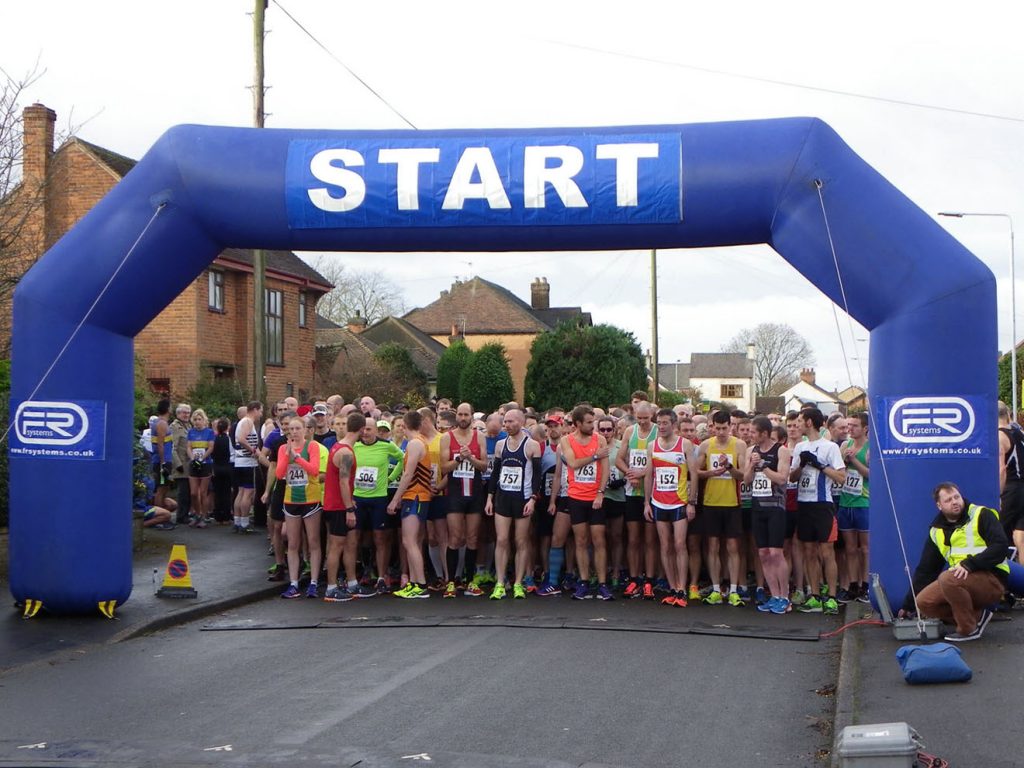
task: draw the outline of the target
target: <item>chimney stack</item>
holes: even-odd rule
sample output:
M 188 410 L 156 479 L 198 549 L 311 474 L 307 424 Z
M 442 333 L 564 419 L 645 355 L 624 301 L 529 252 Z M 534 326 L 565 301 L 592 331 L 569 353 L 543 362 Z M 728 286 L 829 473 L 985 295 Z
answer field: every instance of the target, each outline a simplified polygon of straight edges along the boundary
M 746 355 L 747 359 L 752 361 L 756 361 L 756 346 L 753 342 L 749 342 L 746 346 Z
M 803 368 L 800 373 L 800 379 L 805 382 L 814 386 L 815 382 L 815 372 L 813 368 Z
M 355 312 L 355 316 L 350 318 L 347 322 L 347 328 L 351 333 L 358 334 L 365 330 L 367 326 L 367 320 L 361 316 L 360 311 L 358 308 Z
M 546 310 L 550 308 L 550 287 L 546 277 L 541 278 L 537 277 L 531 285 L 531 308 L 539 310 Z
M 39 102 L 25 108 L 22 113 L 23 131 L 22 164 L 23 197 L 25 205 L 29 207 L 29 216 L 25 233 L 26 240 L 34 242 L 26 247 L 38 257 L 47 248 L 47 204 L 45 192 L 47 180 L 49 176 L 54 144 L 56 113 Z

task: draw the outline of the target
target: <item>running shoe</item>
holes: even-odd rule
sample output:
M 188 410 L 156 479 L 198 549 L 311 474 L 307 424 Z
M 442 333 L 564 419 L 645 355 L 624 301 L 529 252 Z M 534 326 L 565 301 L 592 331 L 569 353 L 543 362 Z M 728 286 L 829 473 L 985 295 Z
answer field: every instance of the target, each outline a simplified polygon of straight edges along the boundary
M 676 607 L 680 607 L 684 608 L 688 606 L 688 602 L 682 591 L 678 591 L 675 596 L 675 603 Z
M 536 594 L 541 597 L 554 596 L 561 596 L 561 590 L 557 587 L 545 581 L 539 588 Z
M 412 588 L 407 596 L 409 599 L 430 599 L 430 592 L 425 588 L 413 583 Z
M 607 584 L 599 584 L 596 595 L 596 598 L 603 601 L 609 601 L 614 600 L 614 596 Z
M 303 561 L 302 564 L 300 574 L 300 580 L 311 577 L 311 567 L 309 561 Z
M 642 588 L 638 581 L 634 579 L 630 579 L 623 593 L 623 596 L 630 599 L 642 597 Z
M 286 567 L 282 564 L 275 564 L 268 569 L 268 581 L 275 582 L 285 581 L 286 576 Z
M 526 576 L 523 581 L 523 586 L 528 593 L 535 593 L 537 590 L 537 586 L 535 580 L 533 576 Z
M 823 602 L 816 596 L 811 594 L 798 608 L 801 612 L 810 613 L 823 613 Z
M 446 587 L 446 582 L 439 578 L 428 585 L 427 588 L 430 592 L 441 592 L 445 591 Z
M 771 605 L 770 609 L 773 614 L 785 614 L 792 611 L 791 601 L 783 597 L 775 598 L 775 603 Z
M 474 578 L 478 578 L 481 586 L 493 584 L 495 583 L 495 579 L 494 575 L 487 571 L 479 572 L 479 570 Z
M 829 589 L 828 585 L 824 583 L 820 585 L 820 594 L 823 599 L 829 597 Z
M 152 530 L 158 530 L 163 531 L 174 530 L 177 526 L 173 523 L 169 522 L 165 522 L 152 526 Z
M 589 580 L 589 586 L 591 589 L 596 591 L 599 583 L 597 575 L 592 575 Z
M 293 585 L 289 585 L 289 586 L 281 595 L 282 598 L 287 599 L 291 599 L 300 598 L 302 594 L 297 586 Z
M 307 589 L 305 594 L 306 598 L 311 599 L 315 599 L 319 598 L 319 593 L 318 584 L 314 583 L 310 583 Z
M 839 605 L 836 599 L 830 597 L 823 602 L 823 613 L 827 615 L 836 615 L 839 611 Z
M 675 606 L 676 600 L 676 593 L 671 593 L 660 600 L 661 604 L 669 606 Z
M 615 591 L 619 590 L 621 586 L 621 582 L 619 578 L 613 576 L 610 585 L 612 590 Z
M 690 601 L 699 601 L 702 599 L 701 596 L 700 591 L 697 585 L 690 585 L 687 596 Z
M 837 592 L 835 600 L 839 603 L 846 604 L 853 602 L 854 598 L 853 594 L 845 588 L 839 588 Z
M 750 593 L 748 588 L 742 584 L 737 587 L 737 592 L 743 602 L 749 602 L 750 598 Z
M 577 600 L 583 600 L 591 598 L 588 585 L 586 582 L 580 581 L 577 585 L 575 590 L 572 595 L 572 599 Z
M 336 603 L 337 602 L 347 602 L 352 600 L 353 597 L 344 586 L 334 586 L 327 589 L 323 599 L 326 602 Z
M 271 544 L 268 548 L 267 556 L 273 557 L 275 553 L 273 545 Z
M 703 600 L 704 603 L 710 605 L 720 605 L 724 603 L 723 597 L 720 591 L 711 591 Z
M 393 592 L 393 596 L 401 598 L 405 598 L 409 597 L 409 592 L 415 585 L 410 581 L 403 587 Z
M 524 584 L 516 582 L 513 586 L 512 591 L 513 595 L 513 599 L 526 599 L 527 593 Z
M 376 590 L 378 594 L 388 594 L 391 590 L 388 584 L 386 579 L 382 578 L 378 578 L 376 585 Z
M 198 529 L 204 529 L 210 526 L 206 519 L 202 518 L 199 518 L 194 526 Z
M 372 598 L 378 594 L 377 590 L 373 587 L 360 584 L 350 591 L 354 598 L 361 599 Z
M 727 599 L 728 604 L 733 607 L 742 607 L 745 605 L 745 601 L 738 592 L 730 592 Z
M 645 581 L 643 585 L 643 599 L 648 600 L 652 600 L 655 598 L 653 586 L 650 581 Z
M 803 591 L 799 590 L 794 590 L 791 594 L 789 598 L 789 602 L 794 606 L 799 607 L 803 605 L 806 601 L 806 597 Z
M 760 612 L 768 613 L 772 611 L 772 607 L 776 602 L 779 599 L 773 596 L 773 597 L 767 599 L 763 602 L 757 602 L 756 609 Z
M 709 584 L 709 585 L 699 590 L 699 594 L 701 599 L 703 599 L 710 595 L 713 590 L 714 592 L 713 586 Z
M 655 593 L 663 594 L 670 593 L 672 591 L 669 584 L 665 578 L 661 578 L 656 580 L 653 588 Z
M 503 584 L 497 581 L 489 597 L 492 600 L 503 600 L 506 596 L 506 590 Z
M 484 592 L 475 579 L 464 589 L 463 595 L 469 597 L 478 597 L 484 595 Z
M 865 604 L 870 604 L 870 595 L 868 589 L 864 587 L 858 589 L 855 599 L 858 602 Z
M 449 581 L 446 586 L 443 596 L 445 598 L 454 598 L 458 597 L 455 582 Z
M 768 602 L 769 598 L 766 591 L 763 587 L 757 587 L 755 594 L 755 600 L 758 606 L 763 605 Z
M 577 579 L 576 574 L 566 573 L 562 580 L 561 587 L 563 591 L 572 592 L 577 588 Z

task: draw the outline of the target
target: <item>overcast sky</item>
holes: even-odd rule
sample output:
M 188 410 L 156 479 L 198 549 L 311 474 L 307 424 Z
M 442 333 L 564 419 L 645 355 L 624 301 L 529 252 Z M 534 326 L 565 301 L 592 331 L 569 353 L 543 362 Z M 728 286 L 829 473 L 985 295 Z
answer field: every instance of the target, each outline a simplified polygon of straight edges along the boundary
M 661 124 L 798 116 L 818 116 L 832 125 L 849 145 L 928 213 L 950 210 L 1009 213 L 1024 231 L 1024 51 L 1019 41 L 1024 11 L 1015 5 L 984 2 L 730 4 L 570 2 L 353 3 L 323 0 L 282 0 L 267 9 L 267 127 L 359 129 L 452 128 Z M 58 126 L 79 125 L 82 138 L 138 159 L 167 127 L 180 123 L 251 125 L 252 35 L 250 0 L 182 0 L 172 3 L 106 1 L 75 3 L 35 0 L 0 5 L 0 67 L 16 78 L 38 65 L 46 72 L 27 94 L 26 103 L 39 100 L 58 112 Z M 862 382 L 858 362 L 866 369 L 867 343 L 850 340 L 844 316 L 840 323 L 852 374 L 848 377 L 829 301 L 768 247 L 659 251 L 661 362 L 686 360 L 692 352 L 717 351 L 739 328 L 767 320 L 789 323 L 809 340 L 817 353 L 818 382 L 828 388 Z M 475 274 L 502 284 L 527 300 L 534 276 L 549 278 L 552 305 L 581 305 L 599 321 L 633 330 L 645 349 L 650 345 L 648 252 L 502 254 L 333 255 L 355 270 L 383 264 L 412 306 L 429 303 L 456 278 Z M 1000 347 L 1010 347 L 1009 231 L 1005 219 L 942 219 L 938 221 L 990 267 L 999 279 Z M 285 15 L 282 6 L 307 28 L 323 49 Z M 369 91 L 344 66 L 362 77 L 384 100 Z

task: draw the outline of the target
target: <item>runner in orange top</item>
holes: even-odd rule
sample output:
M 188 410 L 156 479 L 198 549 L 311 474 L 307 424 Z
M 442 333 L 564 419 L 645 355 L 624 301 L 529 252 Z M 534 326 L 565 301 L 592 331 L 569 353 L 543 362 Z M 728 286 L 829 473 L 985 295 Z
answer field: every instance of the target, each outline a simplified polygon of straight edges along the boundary
M 609 473 L 608 461 L 609 449 L 604 436 L 594 434 L 595 416 L 594 409 L 587 405 L 579 405 L 573 411 L 571 416 L 578 433 L 562 437 L 560 445 L 562 460 L 568 467 L 568 479 L 569 513 L 576 544 L 577 566 L 581 577 L 572 599 L 585 599 L 589 597 L 589 545 L 593 543 L 596 575 L 599 581 L 597 597 L 603 600 L 614 599 L 607 583 L 607 551 L 605 535 L 605 520 L 603 508 L 604 492 Z
M 426 441 L 421 431 L 423 416 L 417 411 L 410 411 L 402 417 L 406 428 L 407 444 L 404 471 L 393 498 L 386 511 L 393 516 L 401 508 L 401 528 L 402 544 L 406 553 L 409 569 L 410 581 L 404 588 L 395 592 L 395 596 L 403 598 L 428 598 L 429 594 L 426 588 L 426 579 L 420 539 L 422 526 L 426 521 L 432 494 L 432 469 Z

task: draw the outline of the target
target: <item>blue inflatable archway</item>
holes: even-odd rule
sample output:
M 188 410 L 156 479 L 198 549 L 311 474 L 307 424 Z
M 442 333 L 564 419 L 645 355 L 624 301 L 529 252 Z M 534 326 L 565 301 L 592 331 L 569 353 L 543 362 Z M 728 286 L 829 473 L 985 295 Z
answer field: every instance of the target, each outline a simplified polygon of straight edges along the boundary
M 130 529 L 134 337 L 227 247 L 351 251 L 471 251 L 675 248 L 767 243 L 830 298 L 843 303 L 817 185 L 823 197 L 850 313 L 872 333 L 869 391 L 873 422 L 872 564 L 898 603 L 907 588 L 893 506 L 906 536 L 912 565 L 934 508 L 929 492 L 940 479 L 958 481 L 969 498 L 994 505 L 998 499 L 994 416 L 996 343 L 995 284 L 992 272 L 841 142 L 828 126 L 814 119 L 590 129 L 390 132 L 267 130 L 182 126 L 169 130 L 125 178 L 30 270 L 16 290 L 10 465 L 10 585 L 16 600 L 38 600 L 56 612 L 88 612 L 105 600 L 126 601 L 132 586 Z

